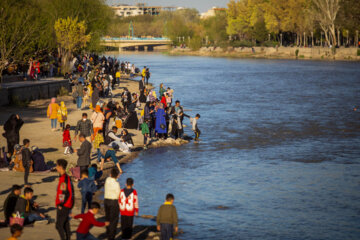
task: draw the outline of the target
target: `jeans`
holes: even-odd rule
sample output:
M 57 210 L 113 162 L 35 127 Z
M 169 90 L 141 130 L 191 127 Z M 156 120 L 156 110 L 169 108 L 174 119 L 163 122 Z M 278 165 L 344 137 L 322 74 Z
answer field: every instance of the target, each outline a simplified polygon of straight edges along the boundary
M 161 225 L 160 223 L 160 229 L 161 235 L 160 239 L 163 240 L 171 240 L 169 239 L 173 238 L 173 233 L 174 229 L 173 224 L 166 224 L 162 223 Z
M 35 221 L 40 221 L 45 219 L 46 218 L 42 218 L 40 215 L 36 214 L 30 214 L 30 215 L 26 217 L 26 221 L 29 223 L 31 223 Z
M 97 156 L 98 162 L 101 162 L 101 159 L 102 155 L 99 148 L 97 150 Z
M 97 240 L 97 238 L 96 238 L 91 234 L 90 233 L 84 234 L 76 232 L 76 239 L 79 240 Z
M 79 109 L 81 109 L 82 102 L 83 98 L 79 96 L 78 96 L 76 100 L 78 110 Z
M 90 209 L 92 201 L 92 197 L 93 197 L 91 192 L 85 192 L 87 193 L 82 193 L 82 200 L 81 213 L 83 214 L 85 212 L 86 204 L 88 204 L 88 209 Z
M 51 128 L 53 129 L 57 127 L 57 119 L 51 119 Z

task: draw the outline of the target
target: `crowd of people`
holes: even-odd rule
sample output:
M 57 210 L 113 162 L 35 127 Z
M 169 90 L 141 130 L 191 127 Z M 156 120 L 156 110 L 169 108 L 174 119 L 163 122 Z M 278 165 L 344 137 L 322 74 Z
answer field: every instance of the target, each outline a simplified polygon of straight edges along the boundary
M 138 214 L 139 209 L 137 193 L 134 187 L 134 181 L 131 177 L 126 180 L 126 187 L 121 190 L 117 180 L 122 172 L 116 153 L 120 151 L 126 153 L 131 152 L 134 145 L 133 138 L 127 129 L 134 129 L 141 130 L 143 137 L 143 146 L 145 150 L 152 141 L 169 138 L 179 139 L 184 137 L 184 117 L 190 118 L 192 129 L 195 135 L 195 142 L 199 141 L 200 131 L 197 124 L 200 117 L 199 113 L 193 118 L 183 112 L 185 111 L 178 100 L 173 103 L 174 90 L 161 84 L 158 93 L 148 84 L 151 74 L 148 67 L 144 66 L 142 72 L 129 62 L 121 62 L 114 58 L 99 57 L 95 55 L 89 55 L 74 58 L 72 62 L 72 72 L 65 75 L 73 89 L 72 96 L 78 110 L 93 109 L 89 117 L 86 112 L 80 113 L 81 117 L 73 127 L 75 131 L 72 139 L 71 134 L 72 125 L 68 123 L 68 109 L 62 100 L 59 105 L 56 98 L 52 98 L 47 109 L 47 117 L 50 118 L 51 131 L 62 131 L 62 141 L 65 155 L 76 154 L 78 158 L 76 167 L 71 169 L 72 177 L 66 174 L 68 163 L 65 159 L 58 159 L 55 169 L 60 175 L 56 198 L 56 227 L 61 239 L 70 239 L 71 232 L 69 222 L 71 217 L 82 220 L 77 230 L 77 239 L 97 239 L 88 232 L 92 226 L 105 227 L 108 239 L 114 239 L 120 211 L 121 219 L 122 239 L 131 239 L 134 215 Z M 23 218 L 25 223 L 31 223 L 35 221 L 47 221 L 48 217 L 39 212 L 39 205 L 32 201 L 33 191 L 28 180 L 29 173 L 33 171 L 44 171 L 48 170 L 41 152 L 36 146 L 30 147 L 30 139 L 23 139 L 23 146 L 19 145 L 19 132 L 24 123 L 20 116 L 15 114 L 10 116 L 4 127 L 8 148 L 7 152 L 3 151 L 3 162 L 11 169 L 24 172 L 24 195 L 20 196 L 21 186 L 14 185 L 11 193 L 4 204 L 6 222 L 11 225 L 11 232 L 15 238 L 23 230 L 16 224 L 12 224 L 11 219 Z M 157 220 L 157 227 L 161 234 L 161 239 L 170 239 L 177 228 L 177 216 L 176 209 L 173 205 L 174 198 L 173 194 L 167 194 L 165 203 L 159 209 Z M 92 201 L 93 194 L 98 190 L 101 177 L 103 173 L 105 161 L 111 161 L 115 164 L 104 183 L 104 202 L 106 222 L 99 222 L 94 218 L 100 207 L 98 203 Z M 131 93 L 126 87 L 122 87 L 120 80 L 124 76 L 136 76 L 141 76 L 138 92 Z M 71 210 L 74 205 L 74 181 L 77 181 L 81 194 L 81 214 L 75 216 Z M 73 149 L 73 141 L 80 141 L 80 149 Z M 113 90 L 117 88 L 123 88 L 122 94 L 114 95 Z M 91 162 L 91 155 L 95 153 L 95 163 Z M 19 203 L 20 207 L 14 204 L 15 200 Z M 84 213 L 87 205 L 88 212 Z M 122 129 L 120 135 L 116 134 Z M 59 121 L 60 127 L 56 126 Z

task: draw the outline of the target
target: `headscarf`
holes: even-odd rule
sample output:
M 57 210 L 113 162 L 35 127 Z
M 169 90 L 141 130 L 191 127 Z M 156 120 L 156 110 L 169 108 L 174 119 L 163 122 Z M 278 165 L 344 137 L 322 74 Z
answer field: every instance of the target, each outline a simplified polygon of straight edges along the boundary
M 95 112 L 99 113 L 103 112 L 101 110 L 101 106 L 100 105 L 96 105 L 95 110 Z
M 56 101 L 56 98 L 51 98 L 51 103 L 49 105 L 49 115 L 53 114 L 52 113 L 52 103 L 53 105 Z

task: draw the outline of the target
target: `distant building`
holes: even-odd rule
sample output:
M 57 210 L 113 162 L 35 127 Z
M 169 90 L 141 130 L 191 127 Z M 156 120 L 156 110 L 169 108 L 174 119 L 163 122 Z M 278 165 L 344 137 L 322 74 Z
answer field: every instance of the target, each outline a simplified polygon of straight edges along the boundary
M 200 18 L 205 19 L 205 18 L 214 17 L 218 11 L 219 12 L 226 11 L 226 9 L 224 8 L 212 7 L 214 8 L 209 9 L 207 12 L 203 13 L 200 14 Z
M 174 7 L 170 7 L 152 6 L 148 6 L 144 3 L 139 3 L 134 6 L 130 5 L 126 5 L 126 4 L 114 6 L 111 7 L 114 11 L 116 15 L 122 17 L 126 17 L 144 15 L 150 15 L 154 16 L 159 15 L 161 11 L 173 11 L 177 9 Z

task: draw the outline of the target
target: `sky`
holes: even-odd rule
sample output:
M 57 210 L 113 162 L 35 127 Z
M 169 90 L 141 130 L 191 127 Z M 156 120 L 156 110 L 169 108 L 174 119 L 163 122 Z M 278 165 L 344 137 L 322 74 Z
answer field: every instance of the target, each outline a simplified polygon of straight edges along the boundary
M 205 12 L 209 9 L 215 6 L 218 7 L 226 7 L 227 3 L 231 0 L 107 0 L 107 3 L 110 5 L 129 4 L 134 5 L 137 3 L 146 3 L 147 5 L 166 6 L 185 7 L 190 8 L 194 8 L 198 9 L 200 13 Z

